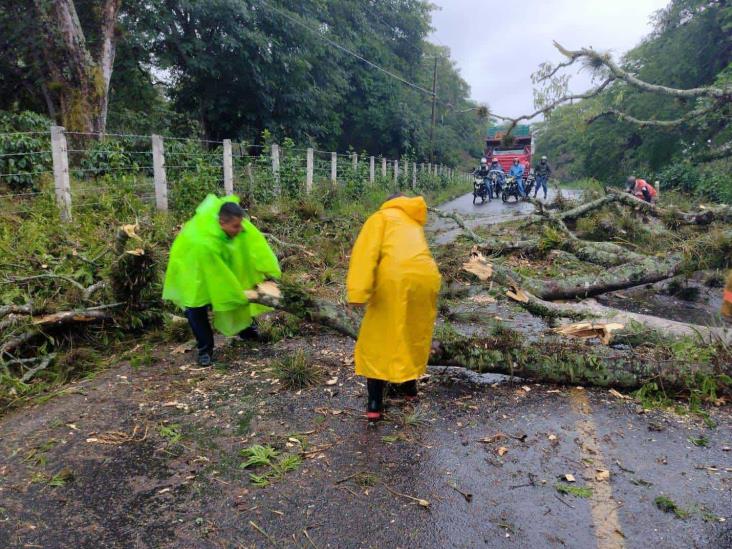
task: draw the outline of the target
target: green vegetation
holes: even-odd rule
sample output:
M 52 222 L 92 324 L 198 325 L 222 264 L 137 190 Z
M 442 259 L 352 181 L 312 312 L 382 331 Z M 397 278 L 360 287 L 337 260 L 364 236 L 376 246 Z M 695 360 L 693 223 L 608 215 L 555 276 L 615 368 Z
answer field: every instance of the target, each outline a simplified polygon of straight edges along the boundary
M 570 484 L 562 482 L 555 483 L 555 489 L 561 494 L 571 495 L 576 497 L 583 498 L 590 498 L 593 492 L 592 488 L 584 486 L 577 486 Z
M 659 496 L 655 498 L 654 502 L 657 508 L 667 513 L 673 513 L 676 517 L 680 519 L 684 519 L 689 516 L 689 512 L 679 507 L 673 500 L 666 496 Z
M 672 189 L 699 194 L 714 200 L 732 202 L 732 180 L 729 157 L 712 161 L 705 160 L 705 153 L 730 139 L 729 107 L 715 110 L 691 122 L 667 128 L 639 125 L 611 116 L 600 117 L 588 125 L 587 121 L 600 113 L 610 110 L 622 111 L 640 119 L 670 120 L 679 118 L 707 104 L 706 99 L 686 100 L 644 92 L 619 81 L 605 89 L 600 95 L 558 108 L 540 126 L 537 154 L 546 154 L 554 160 L 555 176 L 565 180 L 593 177 L 606 184 L 621 185 L 633 173 L 650 181 L 661 180 L 662 195 Z M 620 64 L 646 82 L 687 89 L 707 85 L 727 86 L 731 80 L 732 36 L 729 32 L 732 10 L 727 4 L 711 0 L 672 0 L 655 17 L 653 32 L 620 59 Z
M 241 456 L 247 459 L 242 463 L 239 468 L 246 469 L 252 468 L 265 470 L 260 474 L 250 473 L 249 477 L 251 482 L 258 487 L 263 488 L 283 478 L 289 472 L 296 470 L 302 464 L 302 458 L 296 454 L 282 454 L 271 446 L 253 445 L 239 452 Z
M 176 444 L 182 440 L 181 426 L 178 424 L 171 424 L 169 425 L 161 425 L 158 430 L 160 436 L 167 440 L 168 443 L 172 445 Z
M 274 376 L 278 379 L 283 387 L 289 389 L 300 389 L 318 384 L 323 379 L 323 373 L 321 368 L 315 364 L 309 356 L 302 351 L 299 350 L 292 354 L 276 361 L 272 366 L 274 372 Z
M 368 2 L 345 0 L 199 2 L 153 0 L 144 4 L 121 2 L 115 28 L 116 55 L 110 85 L 107 128 L 117 133 L 195 136 L 218 140 L 225 138 L 260 147 L 265 129 L 280 143 L 290 137 L 302 147 L 315 143 L 321 150 L 368 151 L 372 154 L 429 161 L 431 106 L 429 99 L 435 56 L 438 82 L 437 123 L 434 134 L 435 161 L 454 166 L 466 160 L 465 150 L 478 157 L 487 112 L 469 99 L 469 87 L 461 77 L 448 49 L 427 42 L 434 6 L 425 0 Z M 4 52 L 0 67 L 0 110 L 50 114 L 72 131 L 91 131 L 87 118 L 98 107 L 97 98 L 84 90 L 81 82 L 69 77 L 57 61 L 75 57 L 58 41 L 48 39 L 61 31 L 55 17 L 28 16 L 25 5 L 16 3 L 0 11 L 0 46 Z M 90 57 L 97 61 L 97 47 L 104 22 L 96 2 L 73 0 Z M 342 45 L 416 85 L 408 86 L 331 45 L 326 40 Z M 168 71 L 177 77 L 162 81 L 157 75 Z M 295 168 L 283 161 L 283 174 Z M 203 41 L 197 29 L 209 29 Z M 115 161 L 126 162 L 130 159 L 114 154 Z M 185 199 L 172 192 L 171 201 Z M 22 185 L 30 182 L 22 177 L 16 182 Z M 45 43 L 47 47 L 39 51 L 36 44 Z

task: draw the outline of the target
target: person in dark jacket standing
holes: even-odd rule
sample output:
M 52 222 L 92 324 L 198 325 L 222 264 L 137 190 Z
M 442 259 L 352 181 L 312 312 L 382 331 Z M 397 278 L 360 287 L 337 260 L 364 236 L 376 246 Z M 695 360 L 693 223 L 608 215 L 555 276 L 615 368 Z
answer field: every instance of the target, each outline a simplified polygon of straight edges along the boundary
M 540 162 L 535 168 L 536 185 L 534 191 L 534 197 L 536 197 L 540 188 L 543 188 L 544 198 L 546 201 L 547 195 L 547 187 L 549 176 L 551 175 L 552 171 L 548 163 L 546 156 L 542 156 Z

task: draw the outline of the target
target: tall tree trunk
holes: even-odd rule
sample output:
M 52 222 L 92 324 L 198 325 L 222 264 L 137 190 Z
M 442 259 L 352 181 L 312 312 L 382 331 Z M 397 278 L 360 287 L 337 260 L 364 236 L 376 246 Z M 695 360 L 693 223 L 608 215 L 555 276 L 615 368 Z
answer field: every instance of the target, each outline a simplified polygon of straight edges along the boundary
M 58 109 L 62 123 L 70 130 L 103 133 L 106 129 L 109 89 L 116 51 L 116 23 L 121 0 L 102 0 L 99 9 L 99 46 L 97 51 L 90 51 L 73 0 L 34 0 L 41 24 L 45 31 L 47 44 L 43 48 L 50 75 L 56 85 Z

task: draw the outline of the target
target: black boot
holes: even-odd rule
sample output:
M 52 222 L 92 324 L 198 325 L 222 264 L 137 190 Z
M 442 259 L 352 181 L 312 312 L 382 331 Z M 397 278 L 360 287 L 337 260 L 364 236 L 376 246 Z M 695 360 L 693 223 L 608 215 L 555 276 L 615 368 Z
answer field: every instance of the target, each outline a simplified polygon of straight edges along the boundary
M 379 421 L 382 417 L 383 409 L 383 396 L 385 383 L 383 380 L 367 379 L 368 404 L 367 407 L 367 419 L 371 422 Z
M 253 322 L 249 327 L 241 331 L 238 335 L 239 338 L 244 341 L 255 341 L 259 340 L 260 336 L 256 323 Z

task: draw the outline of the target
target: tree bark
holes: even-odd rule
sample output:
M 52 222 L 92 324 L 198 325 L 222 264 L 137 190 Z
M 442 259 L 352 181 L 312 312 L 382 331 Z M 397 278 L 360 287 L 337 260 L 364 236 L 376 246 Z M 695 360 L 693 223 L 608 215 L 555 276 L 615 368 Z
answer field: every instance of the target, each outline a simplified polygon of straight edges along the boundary
M 99 50 L 92 53 L 89 49 L 73 0 L 33 0 L 46 35 L 42 40 L 47 41 L 43 49 L 47 65 L 56 82 L 58 109 L 64 126 L 69 130 L 103 134 L 106 129 L 109 89 L 116 51 L 116 24 L 121 0 L 103 0 L 98 16 Z

